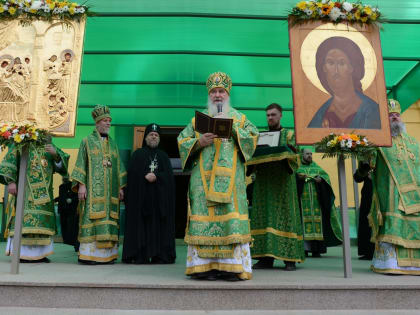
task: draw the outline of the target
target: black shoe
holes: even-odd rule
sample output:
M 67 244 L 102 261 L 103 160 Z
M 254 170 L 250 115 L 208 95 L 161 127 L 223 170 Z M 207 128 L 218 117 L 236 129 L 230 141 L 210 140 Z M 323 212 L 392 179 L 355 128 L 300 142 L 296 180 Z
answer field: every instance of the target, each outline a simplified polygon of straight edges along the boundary
M 296 269 L 296 264 L 295 262 L 285 261 L 284 260 L 285 266 L 284 270 L 285 269 L 287 271 L 295 271 Z
M 24 259 L 20 259 L 20 263 L 50 263 L 50 260 L 46 257 L 44 257 L 44 258 L 36 260 L 30 260 Z
M 238 281 L 242 281 L 238 274 L 230 272 L 223 272 L 223 271 L 219 274 L 219 278 L 226 281 L 234 282 Z
M 368 255 L 365 255 L 361 256 L 357 259 L 362 260 L 372 260 L 373 258 L 373 256 Z
M 97 265 L 97 262 L 93 261 L 84 260 L 80 259 L 78 259 L 78 263 L 84 265 Z
M 258 262 L 251 267 L 254 269 L 272 269 L 273 267 L 274 262 L 274 258 L 268 257 L 261 257 Z
M 50 263 L 51 262 L 49 258 L 45 257 L 39 261 L 45 263 Z
M 310 257 L 315 258 L 321 258 L 322 257 L 320 253 L 318 252 L 312 252 L 312 256 Z
M 191 275 L 191 279 L 200 280 L 204 280 L 213 281 L 218 280 L 218 272 L 215 270 L 205 272 L 197 273 Z

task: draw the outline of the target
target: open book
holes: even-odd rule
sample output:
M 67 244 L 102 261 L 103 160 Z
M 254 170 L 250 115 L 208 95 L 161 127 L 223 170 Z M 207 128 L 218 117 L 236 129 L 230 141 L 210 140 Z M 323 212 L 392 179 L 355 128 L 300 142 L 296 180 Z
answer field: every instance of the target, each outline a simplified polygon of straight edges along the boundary
M 257 145 L 260 146 L 265 146 L 274 147 L 278 146 L 279 142 L 280 136 L 281 131 L 273 131 L 269 132 L 261 132 L 259 133 L 259 137 Z
M 215 134 L 220 138 L 230 138 L 232 130 L 233 119 L 227 118 L 219 118 L 211 117 L 199 111 L 195 111 L 195 130 L 202 134 L 207 133 L 211 133 Z

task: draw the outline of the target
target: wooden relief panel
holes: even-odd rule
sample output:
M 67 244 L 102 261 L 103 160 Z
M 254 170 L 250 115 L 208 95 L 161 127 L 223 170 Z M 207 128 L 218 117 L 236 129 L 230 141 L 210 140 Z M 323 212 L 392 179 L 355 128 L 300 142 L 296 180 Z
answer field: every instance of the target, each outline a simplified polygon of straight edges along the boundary
M 21 26 L 18 21 L 0 22 L 0 123 L 34 124 L 38 127 L 49 130 L 56 136 L 74 137 L 76 120 L 77 106 L 82 59 L 85 22 L 70 22 L 54 21 L 50 23 L 41 21 L 35 21 L 29 26 Z

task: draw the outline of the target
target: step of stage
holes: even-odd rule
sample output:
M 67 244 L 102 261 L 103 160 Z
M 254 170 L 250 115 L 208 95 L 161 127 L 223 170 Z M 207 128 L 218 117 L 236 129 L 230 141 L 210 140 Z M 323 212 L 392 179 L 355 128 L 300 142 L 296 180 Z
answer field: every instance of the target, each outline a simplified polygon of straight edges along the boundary
M 114 310 L 264 310 L 375 310 L 379 309 L 394 310 L 420 310 L 418 299 L 420 295 L 420 278 L 413 276 L 387 276 L 373 273 L 369 269 L 370 262 L 356 260 L 356 251 L 353 247 L 353 277 L 347 280 L 343 276 L 343 266 L 340 248 L 329 249 L 328 254 L 321 258 L 309 258 L 294 272 L 286 272 L 279 267 L 283 264 L 278 262 L 273 270 L 256 270 L 253 274 L 253 280 L 233 283 L 221 281 L 212 282 L 191 280 L 184 276 L 186 246 L 177 246 L 177 263 L 172 265 L 127 265 L 119 263 L 113 265 L 97 266 L 77 265 L 77 257 L 71 247 L 56 243 L 55 251 L 50 264 L 20 264 L 20 275 L 10 275 L 10 257 L 0 257 L 0 307 L 75 308 Z M 4 244 L 0 244 L 0 250 L 4 250 Z

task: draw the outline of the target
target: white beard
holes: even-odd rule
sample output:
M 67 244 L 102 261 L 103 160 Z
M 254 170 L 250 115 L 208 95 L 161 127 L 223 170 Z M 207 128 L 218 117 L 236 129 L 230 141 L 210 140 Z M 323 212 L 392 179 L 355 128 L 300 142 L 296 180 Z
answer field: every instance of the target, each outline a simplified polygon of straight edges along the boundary
M 397 122 L 391 122 L 390 124 L 391 130 L 391 134 L 393 137 L 398 136 L 402 133 L 406 133 L 406 127 L 404 123 L 396 121 Z
M 213 117 L 214 116 L 218 113 L 217 106 L 217 104 L 214 104 L 211 100 L 209 95 L 208 100 L 208 102 L 207 103 L 209 115 Z M 222 104 L 222 111 L 227 117 L 230 109 L 230 98 L 227 98 Z

